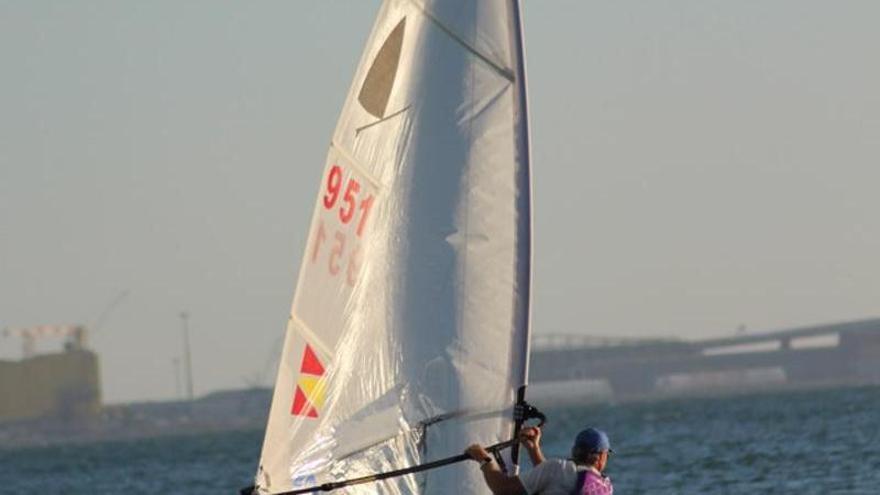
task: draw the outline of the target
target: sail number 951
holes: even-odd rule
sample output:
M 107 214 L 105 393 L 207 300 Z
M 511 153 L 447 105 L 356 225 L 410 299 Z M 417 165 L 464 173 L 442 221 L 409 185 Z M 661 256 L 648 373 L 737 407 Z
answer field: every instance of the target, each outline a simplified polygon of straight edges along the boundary
M 361 240 L 366 228 L 375 196 L 369 183 L 363 184 L 349 171 L 334 163 L 329 169 L 322 189 L 320 201 L 325 211 L 319 215 L 312 238 L 313 240 L 309 257 L 312 264 L 324 265 L 330 276 L 343 276 L 348 286 L 355 286 L 361 264 Z
M 333 165 L 330 169 L 326 181 L 326 188 L 323 198 L 323 206 L 328 210 L 333 210 L 338 204 L 338 216 L 343 225 L 348 225 L 354 218 L 356 212 L 361 212 L 357 221 L 356 236 L 361 237 L 374 201 L 374 196 L 370 194 L 361 195 L 361 185 L 354 177 L 350 178 L 343 188 L 343 169 L 338 165 Z

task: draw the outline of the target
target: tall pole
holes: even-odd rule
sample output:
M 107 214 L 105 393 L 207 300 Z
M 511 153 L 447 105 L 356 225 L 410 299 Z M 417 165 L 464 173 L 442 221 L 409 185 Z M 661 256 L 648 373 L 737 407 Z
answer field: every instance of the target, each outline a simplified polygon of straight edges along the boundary
M 180 362 L 180 358 L 173 358 L 172 361 L 175 383 L 175 399 L 180 399 L 182 394 L 181 385 Z
M 187 394 L 187 398 L 190 402 L 194 399 L 193 386 L 193 380 L 191 356 L 188 322 L 189 316 L 187 312 L 181 312 L 180 317 L 182 321 L 182 325 L 184 345 L 184 362 Z

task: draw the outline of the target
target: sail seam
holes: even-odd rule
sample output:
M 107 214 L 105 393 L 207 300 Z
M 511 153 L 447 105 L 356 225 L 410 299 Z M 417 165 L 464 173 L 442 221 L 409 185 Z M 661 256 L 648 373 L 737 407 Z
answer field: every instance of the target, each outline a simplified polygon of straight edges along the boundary
M 352 168 L 370 181 L 372 185 L 378 189 L 384 189 L 384 186 L 380 180 L 374 177 L 373 173 L 369 171 L 364 167 L 349 153 L 334 140 L 331 140 L 330 146 L 340 154 Z
M 320 338 L 309 327 L 305 322 L 294 314 L 291 314 L 291 323 L 295 324 L 299 333 L 300 333 L 311 346 L 316 347 L 325 355 L 333 355 L 332 350 L 327 347 Z
M 421 3 L 416 0 L 411 0 L 411 3 L 417 7 L 427 19 L 428 19 L 439 29 L 470 53 L 493 69 L 500 75 L 512 83 L 515 81 L 515 76 L 512 70 L 504 67 L 504 66 L 495 62 L 490 58 L 482 53 L 462 38 L 427 10 Z

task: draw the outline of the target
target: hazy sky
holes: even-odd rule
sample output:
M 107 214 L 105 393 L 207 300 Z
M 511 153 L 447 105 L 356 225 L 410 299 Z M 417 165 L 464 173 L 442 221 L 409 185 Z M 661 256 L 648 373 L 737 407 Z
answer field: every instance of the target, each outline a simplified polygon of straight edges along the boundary
M 172 359 L 181 354 L 180 310 L 191 313 L 196 393 L 245 385 L 245 378 L 271 382 L 315 195 L 329 139 L 379 1 L 6 1 L 0 2 L 0 328 L 52 323 L 92 323 L 121 290 L 130 293 L 92 339 L 101 359 L 105 399 L 111 402 L 175 396 Z M 524 9 L 532 118 L 535 200 L 534 333 L 702 337 L 731 334 L 740 323 L 759 330 L 880 315 L 880 193 L 880 30 L 880 3 L 873 1 L 705 1 L 649 2 L 528 0 Z M 19 340 L 0 340 L 0 358 L 20 357 Z M 57 349 L 61 343 L 51 340 L 40 349 Z

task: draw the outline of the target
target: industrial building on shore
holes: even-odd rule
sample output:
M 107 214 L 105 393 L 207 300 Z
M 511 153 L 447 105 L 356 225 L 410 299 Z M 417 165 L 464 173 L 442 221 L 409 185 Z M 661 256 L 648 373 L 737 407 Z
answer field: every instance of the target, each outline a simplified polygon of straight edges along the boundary
M 85 348 L 85 328 L 81 326 L 44 326 L 3 331 L 6 337 L 17 336 L 23 340 L 23 359 L 14 361 L 0 360 L 0 422 L 52 417 L 67 421 L 83 421 L 96 417 L 101 409 L 101 391 L 98 355 Z M 60 335 L 67 338 L 62 352 L 34 355 L 33 340 L 46 335 Z

